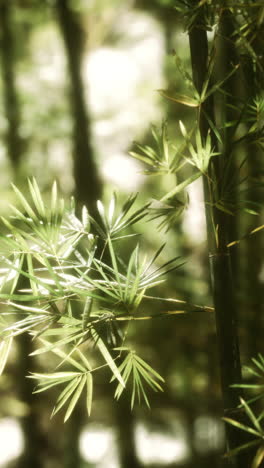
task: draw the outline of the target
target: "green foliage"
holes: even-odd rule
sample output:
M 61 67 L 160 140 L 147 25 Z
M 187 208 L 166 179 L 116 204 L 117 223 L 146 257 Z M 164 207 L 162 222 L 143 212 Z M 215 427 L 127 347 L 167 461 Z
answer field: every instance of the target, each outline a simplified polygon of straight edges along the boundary
M 153 127 L 152 132 L 155 144 L 155 149 L 147 145 L 137 145 L 140 152 L 130 152 L 131 156 L 143 162 L 150 167 L 144 172 L 150 175 L 160 175 L 173 174 L 177 177 L 181 170 L 185 168 L 186 162 L 193 166 L 198 170 L 188 177 L 182 177 L 183 181 L 177 184 L 160 199 L 155 201 L 151 206 L 151 219 L 164 218 L 160 224 L 161 228 L 165 227 L 169 228 L 173 226 L 179 216 L 184 210 L 188 203 L 188 195 L 186 196 L 185 189 L 192 183 L 203 175 L 207 175 L 208 168 L 211 158 L 219 153 L 215 152 L 212 146 L 210 135 L 208 134 L 205 142 L 202 142 L 200 131 L 196 129 L 195 136 L 195 140 L 192 142 L 193 129 L 188 133 L 184 125 L 180 120 L 179 125 L 183 137 L 183 141 L 177 148 L 171 144 L 168 138 L 166 123 L 163 123 L 160 132 Z
M 232 387 L 243 388 L 249 390 L 254 393 L 254 397 L 247 402 L 241 397 L 241 407 L 247 416 L 250 422 L 250 425 L 243 424 L 235 419 L 227 418 L 223 418 L 227 423 L 237 428 L 254 436 L 254 439 L 248 443 L 242 445 L 227 453 L 227 456 L 232 456 L 243 451 L 255 446 L 258 447 L 255 455 L 252 461 L 251 468 L 259 468 L 264 460 L 264 447 L 263 443 L 264 435 L 264 429 L 263 425 L 264 415 L 264 411 L 261 412 L 256 416 L 249 405 L 258 400 L 263 400 L 264 396 L 264 358 L 260 353 L 257 358 L 252 358 L 253 364 L 252 366 L 244 367 L 249 376 L 253 376 L 259 380 L 259 383 L 246 383 L 234 385 Z
M 214 24 L 215 18 L 214 4 L 212 0 L 202 0 L 198 1 L 192 0 L 175 0 L 175 9 L 184 17 L 185 21 L 185 28 L 190 30 L 197 21 L 197 17 L 199 19 L 201 9 L 205 10 L 203 19 L 202 26 L 208 30 L 211 30 L 212 25 Z
M 263 125 L 264 119 L 264 95 L 256 95 L 252 99 L 248 104 L 246 111 L 246 115 L 245 119 L 249 125 L 249 131 L 251 135 L 252 139 L 251 141 L 255 141 L 256 145 L 257 144 L 262 150 L 264 146 L 264 123 Z
M 148 398 L 144 387 L 144 382 L 155 391 L 162 391 L 162 388 L 158 382 L 164 382 L 164 380 L 154 369 L 135 353 L 135 351 L 124 347 L 115 348 L 121 352 L 127 352 L 127 355 L 118 369 L 123 378 L 126 385 L 130 377 L 132 378 L 132 388 L 131 409 L 133 408 L 136 398 L 140 402 L 142 397 L 149 408 L 150 407 Z M 124 389 L 123 385 L 119 383 L 116 390 L 115 396 L 118 400 Z
M 163 122 L 160 133 L 157 128 L 153 127 L 152 130 L 152 134 L 154 141 L 153 147 L 137 144 L 137 148 L 141 152 L 135 152 L 131 151 L 130 155 L 146 164 L 149 167 L 144 172 L 145 174 L 152 175 L 158 175 L 175 174 L 182 168 L 185 163 L 182 159 L 182 153 L 186 145 L 184 144 L 176 149 L 169 141 L 167 133 L 167 126 L 166 122 Z
M 109 239 L 114 240 L 121 238 L 117 236 L 120 232 L 128 228 L 146 216 L 148 204 L 135 211 L 134 213 L 130 214 L 129 213 L 136 200 L 137 195 L 130 195 L 121 208 L 119 213 L 116 215 L 116 195 L 115 193 L 111 200 L 107 211 L 99 200 L 97 203 L 98 210 L 101 221 L 101 225 L 94 219 L 90 217 L 91 220 L 96 230 L 98 235 L 106 241 Z
M 263 399 L 264 397 L 264 357 L 259 353 L 257 358 L 252 358 L 253 365 L 249 366 L 244 366 L 245 373 L 246 371 L 249 376 L 250 376 L 258 379 L 259 383 L 246 383 L 234 385 L 234 387 L 248 389 L 258 394 L 248 401 L 248 403 L 251 403 L 258 400 L 259 399 Z M 263 416 L 264 418 L 264 413 Z
M 195 144 L 195 148 L 190 141 L 188 147 L 192 158 L 187 158 L 187 161 L 192 165 L 196 167 L 202 174 L 206 174 L 208 169 L 211 158 L 220 153 L 214 152 L 211 143 L 211 139 L 209 133 L 206 138 L 205 143 L 202 142 L 201 135 L 197 130 L 195 138 L 196 146 Z M 182 122 L 180 122 L 180 127 L 183 135 L 188 141 L 189 137 L 188 136 L 185 128 Z
M 49 389 L 54 386 L 59 385 L 66 385 L 60 394 L 55 405 L 52 415 L 55 415 L 67 402 L 69 403 L 64 420 L 65 422 L 69 418 L 80 397 L 85 386 L 87 394 L 86 401 L 86 405 L 88 416 L 90 416 L 92 403 L 93 387 L 93 380 L 92 367 L 80 349 L 76 348 L 75 353 L 79 357 L 79 361 L 63 352 L 59 347 L 55 346 L 51 347 L 50 343 L 43 339 L 39 340 L 45 345 L 43 349 L 39 349 L 32 354 L 35 355 L 44 352 L 51 351 L 70 364 L 77 369 L 77 371 L 67 372 L 55 372 L 48 374 L 43 374 L 35 373 L 29 378 L 37 379 L 39 382 L 38 389 L 34 392 L 37 393 L 42 392 Z
M 129 347 L 128 323 L 132 320 L 156 318 L 145 317 L 141 305 L 142 299 L 156 300 L 145 295 L 146 291 L 163 281 L 163 276 L 183 264 L 178 257 L 156 266 L 164 246 L 160 247 L 150 260 L 141 254 L 139 243 L 133 249 L 126 264 L 118 254 L 118 242 L 131 235 L 127 229 L 147 214 L 147 205 L 132 212 L 136 196 L 130 196 L 118 211 L 116 196 L 111 199 L 108 209 L 98 201 L 99 220 L 92 219 L 84 206 L 80 220 L 75 216 L 73 200 L 69 207 L 58 197 L 56 183 L 53 186 L 49 205 L 45 203 L 34 178 L 29 184 L 30 202 L 14 187 L 21 208 L 12 207 L 14 215 L 9 219 L 1 218 L 8 234 L 1 236 L 1 261 L 4 266 L 2 270 L 0 299 L 4 307 L 1 317 L 2 340 L 0 350 L 1 372 L 4 367 L 14 337 L 25 332 L 29 333 L 34 341 L 36 348 L 32 355 L 37 356 L 52 352 L 59 360 L 57 368 L 47 373 L 36 372 L 31 377 L 39 382 L 36 392 L 42 392 L 54 386 L 63 386 L 52 413 L 56 414 L 61 408 L 66 408 L 65 422 L 69 417 L 86 387 L 87 413 L 91 413 L 94 374 L 103 368 L 108 368 L 112 376 L 111 380 L 117 380 L 116 399 L 126 389 L 128 380 L 132 380 L 131 407 L 136 401 L 149 403 L 144 383 L 153 391 L 162 390 L 160 383 L 164 381 L 158 373 Z M 99 242 L 103 244 L 103 250 L 97 247 Z M 95 234 L 90 231 L 90 226 L 94 226 Z M 186 313 L 191 309 L 185 303 Z M 108 261 L 103 259 L 107 251 Z M 193 306 L 194 310 L 199 310 L 199 306 Z

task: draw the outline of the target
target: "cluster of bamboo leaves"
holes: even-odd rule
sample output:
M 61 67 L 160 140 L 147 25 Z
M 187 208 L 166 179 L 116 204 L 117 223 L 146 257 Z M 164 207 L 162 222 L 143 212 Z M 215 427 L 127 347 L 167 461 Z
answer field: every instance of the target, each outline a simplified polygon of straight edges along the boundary
M 144 173 L 151 176 L 161 176 L 174 174 L 176 182 L 171 190 L 167 191 L 160 199 L 155 201 L 150 207 L 151 219 L 161 218 L 160 227 L 172 227 L 188 205 L 188 193 L 186 189 L 195 181 L 203 176 L 210 179 L 212 189 L 208 203 L 213 210 L 213 207 L 230 215 L 234 215 L 241 210 L 253 215 L 257 215 L 262 205 L 252 201 L 248 196 L 248 179 L 244 169 L 246 158 L 244 157 L 238 162 L 236 173 L 230 173 L 232 165 L 227 165 L 222 184 L 221 192 L 219 192 L 214 174 L 209 174 L 208 170 L 211 158 L 220 154 L 217 147 L 222 148 L 223 144 L 223 139 L 218 128 L 210 121 L 210 131 L 203 143 L 196 121 L 194 121 L 191 129 L 187 130 L 183 122 L 179 120 L 179 142 L 182 136 L 182 141 L 176 146 L 170 140 L 167 133 L 167 125 L 164 121 L 160 129 L 153 127 L 152 131 L 153 139 L 153 146 L 137 144 L 137 151 L 131 151 L 130 155 L 144 163 L 145 167 Z M 264 127 L 263 123 L 264 109 L 264 94 L 259 94 L 247 102 L 237 102 L 236 109 L 238 117 L 236 122 L 226 122 L 225 128 L 232 128 L 232 135 L 230 155 L 231 164 L 236 151 L 245 143 L 258 145 L 263 149 Z M 209 67 L 207 79 L 204 85 L 204 89 L 199 97 L 196 89 L 193 96 L 179 95 L 169 96 L 166 91 L 161 91 L 162 95 L 171 100 L 189 107 L 198 107 L 214 92 L 226 93 L 222 88 L 223 84 L 235 72 L 237 67 L 233 69 L 225 79 L 215 84 L 210 89 L 209 84 L 214 64 L 214 57 Z M 181 64 L 181 71 L 184 76 L 184 83 L 191 78 Z M 190 166 L 194 169 L 190 172 L 186 166 Z M 261 184 L 256 188 L 261 189 Z M 178 57 L 176 61 L 178 67 Z
M 183 138 L 181 143 L 177 147 L 169 140 L 167 129 L 167 123 L 163 122 L 161 129 L 154 127 L 152 128 L 153 142 L 152 146 L 137 144 L 137 151 L 131 151 L 130 155 L 135 158 L 144 163 L 146 167 L 144 173 L 150 175 L 158 176 L 174 174 L 176 183 L 161 199 L 155 201 L 150 207 L 150 216 L 152 219 L 161 218 L 160 228 L 166 227 L 168 229 L 174 226 L 176 221 L 188 205 L 188 194 L 185 189 L 196 180 L 206 174 L 210 159 L 217 154 L 212 146 L 210 135 L 208 134 L 205 144 L 202 143 L 200 132 L 195 125 L 188 133 L 182 121 L 179 121 L 179 128 Z M 186 177 L 181 174 L 186 165 L 190 165 L 195 169 L 191 174 Z M 184 181 L 178 182 L 178 174 Z
M 257 379 L 257 383 L 246 383 L 234 385 L 239 388 L 245 389 L 254 394 L 247 402 L 241 397 L 241 406 L 248 418 L 249 424 L 243 424 L 234 419 L 228 418 L 223 418 L 227 423 L 251 435 L 253 440 L 241 446 L 236 448 L 228 453 L 227 456 L 232 456 L 249 449 L 256 447 L 257 449 L 251 465 L 252 468 L 258 468 L 261 466 L 264 459 L 264 427 L 263 423 L 264 417 L 264 409 L 253 412 L 252 405 L 257 401 L 264 402 L 264 358 L 262 354 L 258 354 L 258 358 L 253 358 L 251 366 L 244 367 L 249 377 Z
M 58 197 L 56 183 L 54 183 L 49 204 L 45 203 L 35 179 L 29 183 L 29 197 L 24 196 L 14 185 L 19 207 L 11 206 L 13 214 L 9 219 L 1 218 L 6 233 L 0 235 L 1 251 L 0 291 L 1 317 L 0 371 L 3 371 L 13 339 L 21 333 L 30 333 L 35 345 L 34 356 L 52 353 L 58 358 L 58 365 L 47 373 L 37 372 L 29 376 L 38 382 L 35 392 L 41 392 L 59 385 L 62 389 L 55 404 L 53 415 L 62 408 L 66 408 L 65 421 L 69 418 L 82 393 L 86 390 L 87 412 L 91 412 L 94 375 L 104 368 L 108 368 L 111 376 L 109 380 L 117 382 L 115 397 L 119 398 L 125 389 L 131 391 L 131 406 L 142 400 L 149 406 L 147 390 L 162 391 L 163 378 L 146 362 L 137 353 L 129 339 L 128 326 L 131 321 L 145 318 L 140 306 L 143 299 L 156 300 L 146 295 L 147 290 L 163 281 L 163 275 L 180 266 L 181 262 L 178 257 L 156 266 L 164 246 L 160 247 L 151 260 L 141 255 L 139 244 L 135 245 L 126 264 L 118 255 L 118 244 L 130 234 L 128 228 L 146 216 L 148 205 L 134 210 L 136 196 L 132 194 L 118 210 L 116 196 L 111 199 L 108 208 L 98 201 L 98 219 L 94 220 L 83 206 L 80 220 L 75 213 L 74 201 L 68 206 Z

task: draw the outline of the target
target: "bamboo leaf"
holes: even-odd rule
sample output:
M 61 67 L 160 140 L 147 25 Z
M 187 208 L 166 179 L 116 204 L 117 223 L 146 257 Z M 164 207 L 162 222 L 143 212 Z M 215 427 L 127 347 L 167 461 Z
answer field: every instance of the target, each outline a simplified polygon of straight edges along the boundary
M 262 462 L 264 459 L 264 445 L 261 445 L 258 450 L 253 460 L 252 467 L 253 468 L 258 468 L 260 467 Z
M 6 364 L 10 350 L 12 345 L 13 338 L 12 336 L 8 338 L 2 340 L 0 344 L 0 375 L 2 374 Z
M 34 282 L 31 278 L 35 277 L 33 265 L 32 258 L 31 254 L 28 253 L 26 256 L 27 262 L 28 271 L 31 277 L 30 280 L 30 285 L 34 296 L 38 296 L 38 290 L 35 280 Z M 22 268 L 22 265 L 19 267 Z
M 232 457 L 245 450 L 249 450 L 248 449 L 257 445 L 260 443 L 259 438 L 252 441 L 235 448 L 229 451 L 225 454 L 224 455 L 225 458 Z
M 260 434 L 262 431 L 259 421 L 257 419 L 251 409 L 243 398 L 240 398 L 240 401 L 244 408 L 249 418 L 252 422 L 257 430 L 258 430 Z
M 83 205 L 82 210 L 82 222 L 84 229 L 88 229 L 89 227 L 89 216 L 88 211 L 85 205 Z
M 196 108 L 199 107 L 199 103 L 200 104 L 197 100 L 185 95 L 177 94 L 176 92 L 173 97 L 168 95 L 166 91 L 160 89 L 159 91 L 158 89 L 159 94 L 163 97 L 174 102 L 182 104 L 188 107 Z
M 54 380 L 46 381 L 46 383 L 40 382 L 42 383 L 39 383 L 37 388 L 33 391 L 33 394 L 42 393 L 47 391 L 54 387 L 62 384 L 65 383 L 65 379 L 61 380 L 62 379 L 56 379 L 58 380 Z M 26 376 L 29 378 L 31 378 L 31 376 Z
M 95 330 L 96 329 L 91 329 L 91 333 L 94 338 L 95 342 L 107 364 L 115 377 L 124 388 L 125 388 L 125 383 L 112 357 L 104 343 Z
M 167 200 L 183 190 L 189 185 L 200 177 L 201 177 L 201 173 L 199 172 L 197 173 L 195 173 L 184 181 L 178 185 L 164 196 L 160 199 L 160 202 L 165 202 L 163 201 Z
M 164 378 L 154 369 L 145 361 L 137 355 L 136 358 L 136 359 L 143 367 L 144 368 L 149 372 L 153 374 L 156 378 L 162 382 L 165 382 Z
M 92 367 L 88 360 L 84 355 L 79 348 L 76 348 L 76 351 L 80 357 L 84 364 L 86 368 L 90 371 L 92 371 Z
M 106 216 L 104 207 L 101 201 L 99 199 L 97 202 L 97 208 L 102 220 L 107 232 L 109 231 L 109 224 Z
M 51 199 L 51 216 L 52 218 L 56 216 L 57 212 L 57 202 L 58 198 L 57 189 L 57 184 L 55 180 L 52 186 Z
M 51 418 L 52 417 L 66 404 L 66 403 L 76 389 L 80 382 L 82 377 L 78 376 L 71 380 L 70 382 L 61 393 L 58 398 L 55 406 L 52 412 Z
M 204 101 L 212 94 L 216 91 L 218 91 L 218 90 L 223 92 L 225 91 L 221 90 L 221 86 L 236 72 L 239 66 L 240 65 L 235 65 L 233 69 L 227 74 L 223 80 L 217 82 L 217 83 L 210 87 L 210 89 L 206 92 L 204 94 L 202 98 L 203 102 Z
M 115 212 L 116 200 L 116 194 L 114 193 L 112 198 L 111 199 L 109 204 L 108 215 L 109 222 L 110 226 L 112 225 L 114 213 Z
M 119 270 L 118 268 L 116 255 L 110 237 L 108 237 L 108 244 L 111 260 L 113 267 L 113 269 L 117 283 L 118 284 L 120 297 L 122 298 L 122 286 L 120 280 Z
M 42 198 L 39 188 L 36 182 L 35 178 L 33 178 L 32 183 L 30 180 L 28 181 L 29 187 L 31 194 L 32 199 L 39 214 L 42 218 L 45 218 L 46 216 L 46 212 Z
M 86 368 L 68 354 L 61 350 L 60 347 L 68 344 L 74 341 L 74 342 L 79 338 L 83 336 L 82 332 L 71 334 L 65 337 L 65 330 L 64 333 L 64 338 L 54 343 L 51 343 L 41 338 L 40 339 L 45 345 L 31 353 L 32 356 L 39 355 L 44 353 L 51 352 L 60 357 L 63 358 L 63 362 L 67 362 L 71 364 L 76 368 L 82 372 L 86 372 Z
M 257 368 L 260 369 L 261 372 L 264 372 L 264 363 L 261 362 L 256 359 L 257 358 L 252 358 L 253 363 L 257 366 L 255 367 L 259 367 Z M 261 358 L 261 355 L 258 356 Z
M 65 380 L 70 379 L 73 377 L 80 375 L 80 373 L 76 372 L 69 372 L 63 371 L 65 372 L 56 372 L 48 374 L 49 373 L 34 373 L 27 378 L 29 378 L 41 380 Z
M 225 420 L 224 421 L 244 431 L 252 434 L 259 437 L 259 431 L 257 431 L 250 427 L 240 423 L 238 421 L 228 418 L 225 417 L 221 419 Z
M 64 422 L 66 422 L 68 420 L 72 413 L 80 397 L 84 387 L 86 383 L 86 377 L 84 374 L 74 394 L 67 410 L 64 418 Z
M 39 313 L 43 314 L 48 312 L 48 310 L 46 310 L 47 306 L 43 307 L 32 307 L 27 305 L 23 306 L 22 304 L 14 303 L 16 302 L 9 301 L 9 305 L 14 306 L 16 309 L 21 310 L 27 312 L 31 314 L 35 314 L 35 313 L 39 314 Z
M 92 403 L 93 395 L 93 379 L 91 371 L 90 373 L 89 371 L 86 375 L 87 394 L 86 401 L 86 405 L 88 416 L 90 416 L 91 412 Z
M 14 184 L 11 184 L 13 189 L 15 192 L 21 203 L 21 204 L 26 212 L 30 217 L 32 220 L 37 221 L 37 219 L 36 215 L 27 201 L 23 195 Z

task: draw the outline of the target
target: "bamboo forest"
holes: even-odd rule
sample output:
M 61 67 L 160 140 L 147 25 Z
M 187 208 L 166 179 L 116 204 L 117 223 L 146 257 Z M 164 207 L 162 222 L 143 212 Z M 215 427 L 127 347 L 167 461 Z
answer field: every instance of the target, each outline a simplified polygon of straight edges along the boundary
M 264 468 L 264 178 L 264 0 L 0 0 L 0 446 L 0 468 Z

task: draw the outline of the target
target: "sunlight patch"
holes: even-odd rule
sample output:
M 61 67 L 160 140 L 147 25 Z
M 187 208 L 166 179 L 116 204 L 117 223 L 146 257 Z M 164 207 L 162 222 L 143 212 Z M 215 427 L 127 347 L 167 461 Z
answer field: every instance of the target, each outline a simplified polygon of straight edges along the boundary
M 116 185 L 124 191 L 129 192 L 137 190 L 144 181 L 144 176 L 138 172 L 143 169 L 140 166 L 140 165 L 124 154 L 115 154 L 117 155 L 108 158 L 105 162 L 102 169 L 102 174 L 105 180 L 112 183 Z
M 119 465 L 118 460 L 117 450 L 115 440 L 115 436 L 114 432 L 110 429 L 98 426 L 89 427 L 82 432 L 79 445 L 81 454 L 84 460 L 90 463 L 96 463 L 98 468 L 118 468 Z
M 0 420 L 0 438 L 1 442 L 0 459 L 0 467 L 3 467 L 12 460 L 22 454 L 24 446 L 24 441 L 23 434 L 21 428 L 19 424 L 15 419 L 11 418 L 5 418 Z
M 148 431 L 146 427 L 142 424 L 138 424 L 136 428 L 136 441 L 137 451 L 140 458 L 145 464 L 159 463 L 165 466 L 177 462 L 184 461 L 188 457 L 189 453 L 187 445 L 183 437 L 177 438 L 173 435 L 163 434 L 160 432 L 152 431 Z

